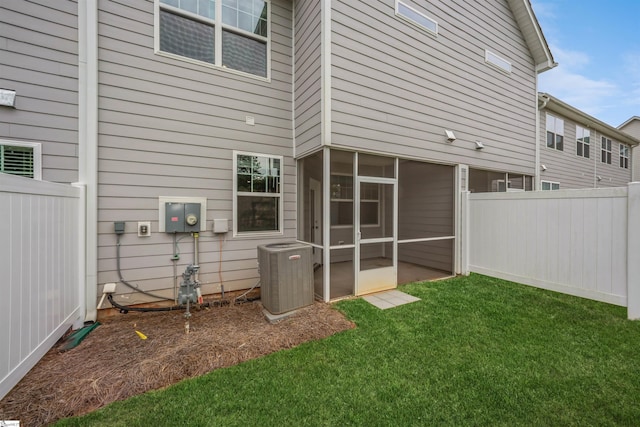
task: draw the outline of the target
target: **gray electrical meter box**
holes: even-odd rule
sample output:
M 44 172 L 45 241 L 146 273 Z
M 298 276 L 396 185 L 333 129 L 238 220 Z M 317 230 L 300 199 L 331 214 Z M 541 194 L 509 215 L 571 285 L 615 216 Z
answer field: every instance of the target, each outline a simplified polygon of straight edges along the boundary
M 200 203 L 175 203 L 169 202 L 165 204 L 165 232 L 169 233 L 184 232 L 199 232 L 201 227 L 200 224 L 200 215 L 201 207 Z

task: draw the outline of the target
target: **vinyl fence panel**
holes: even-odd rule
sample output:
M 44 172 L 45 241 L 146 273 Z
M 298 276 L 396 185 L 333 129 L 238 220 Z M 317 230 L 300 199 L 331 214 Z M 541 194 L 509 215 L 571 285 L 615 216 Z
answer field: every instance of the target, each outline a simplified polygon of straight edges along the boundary
M 0 342 L 4 348 L 0 352 L 0 400 L 20 380 L 72 325 L 82 325 L 83 312 L 79 245 L 82 221 L 81 212 L 83 192 L 81 188 L 8 175 L 0 173 L 0 271 L 3 275 L 0 303 Z
M 469 267 L 470 271 L 543 288 L 623 306 L 627 306 L 628 220 L 628 188 L 621 188 L 505 193 L 488 193 L 470 194 L 468 202 L 469 228 Z

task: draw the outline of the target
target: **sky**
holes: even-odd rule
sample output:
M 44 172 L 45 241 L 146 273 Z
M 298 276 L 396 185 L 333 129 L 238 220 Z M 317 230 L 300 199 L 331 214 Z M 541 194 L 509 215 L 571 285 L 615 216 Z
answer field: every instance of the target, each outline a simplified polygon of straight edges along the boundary
M 584 112 L 612 126 L 617 127 L 633 116 L 640 116 L 640 0 L 530 0 L 555 60 L 559 66 L 539 75 L 539 91 L 547 93 Z

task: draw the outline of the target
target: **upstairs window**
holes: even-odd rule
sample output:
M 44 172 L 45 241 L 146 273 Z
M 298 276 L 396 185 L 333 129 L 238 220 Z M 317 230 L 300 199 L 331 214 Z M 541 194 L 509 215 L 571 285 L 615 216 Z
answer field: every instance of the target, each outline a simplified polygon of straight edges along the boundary
M 0 140 L 0 172 L 13 175 L 16 175 L 41 180 L 41 145 L 38 143 L 33 143 L 9 141 L 4 141 Z
M 510 62 L 494 53 L 488 50 L 485 50 L 485 62 L 493 66 L 506 73 L 510 74 L 512 71 L 512 66 Z
M 584 128 L 580 126 L 576 126 L 577 155 L 581 157 L 588 158 L 590 157 L 590 130 Z
M 282 178 L 282 157 L 257 154 L 236 152 L 234 156 L 234 209 L 235 213 L 234 234 L 261 233 L 280 233 L 282 229 L 282 197 L 283 193 Z
M 621 144 L 620 145 L 620 157 L 619 159 L 621 168 L 628 169 L 629 167 L 629 147 L 625 145 Z
M 603 136 L 602 138 L 601 136 L 601 162 L 604 163 L 608 164 L 612 164 L 612 142 L 610 139 Z
M 269 2 L 261 0 L 157 0 L 159 17 L 158 22 L 158 51 L 225 68 L 261 77 L 267 78 L 269 73 L 268 67 L 270 42 L 269 37 Z
M 397 16 L 421 28 L 434 35 L 438 35 L 438 24 L 436 21 L 401 1 L 396 0 L 396 16 Z
M 547 147 L 561 151 L 563 151 L 564 125 L 564 120 L 555 117 L 547 113 L 546 118 L 547 143 Z

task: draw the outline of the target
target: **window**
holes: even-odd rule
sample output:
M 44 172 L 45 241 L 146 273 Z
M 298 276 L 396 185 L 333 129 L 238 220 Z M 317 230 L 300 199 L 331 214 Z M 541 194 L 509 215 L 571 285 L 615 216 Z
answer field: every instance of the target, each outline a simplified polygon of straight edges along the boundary
M 485 50 L 485 62 L 496 67 L 502 71 L 507 73 L 511 73 L 512 69 L 511 63 L 501 57 L 490 51 Z
M 331 174 L 331 227 L 349 226 L 353 226 L 353 179 L 351 175 Z M 361 226 L 379 226 L 380 187 L 377 183 L 363 183 L 361 187 L 360 202 L 361 200 Z
M 541 189 L 546 191 L 549 190 L 559 190 L 560 188 L 560 183 L 556 182 L 545 181 L 541 181 Z
M 580 126 L 576 126 L 577 155 L 581 157 L 588 158 L 590 157 L 590 130 L 584 128 Z
M 602 163 L 611 164 L 612 162 L 612 141 L 609 139 L 605 137 L 601 137 L 601 161 Z
M 8 141 L 0 140 L 0 172 L 15 175 L 41 180 L 41 144 L 37 143 L 26 142 Z
M 547 147 L 555 149 L 561 151 L 563 151 L 564 124 L 564 120 L 555 117 L 547 113 L 546 118 L 547 144 Z
M 201 62 L 266 78 L 268 77 L 269 46 L 269 2 L 262 0 L 158 0 L 158 22 L 157 51 L 171 54 Z
M 234 224 L 234 234 L 261 232 L 282 232 L 282 181 L 281 176 L 283 157 L 246 153 L 234 152 L 234 204 L 235 219 Z
M 351 175 L 345 175 L 331 174 L 331 226 L 349 226 L 353 225 L 353 179 Z
M 620 145 L 620 167 L 626 169 L 630 168 L 629 167 L 629 147 L 625 145 L 621 144 Z
M 404 19 L 421 28 L 426 30 L 430 33 L 437 35 L 438 31 L 438 25 L 436 21 L 413 8 L 398 0 L 396 0 L 396 15 Z

